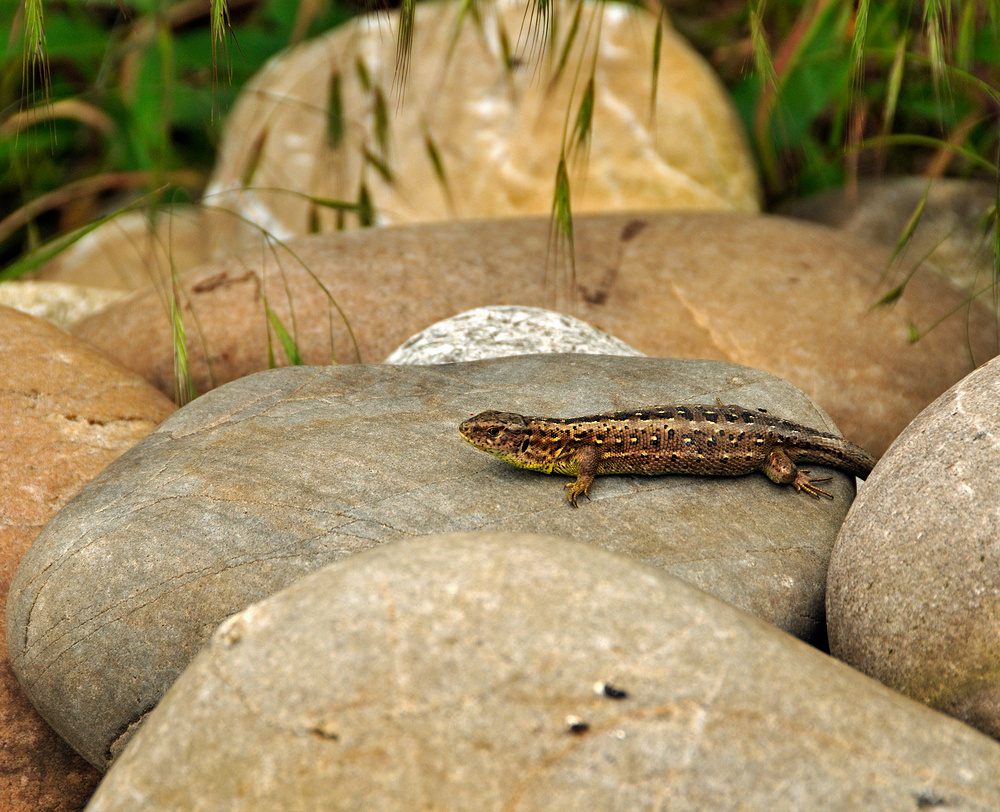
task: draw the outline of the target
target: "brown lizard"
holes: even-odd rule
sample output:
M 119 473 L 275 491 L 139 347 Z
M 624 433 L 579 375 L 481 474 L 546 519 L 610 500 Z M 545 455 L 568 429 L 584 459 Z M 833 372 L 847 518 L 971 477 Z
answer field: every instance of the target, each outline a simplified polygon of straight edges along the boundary
M 864 450 L 838 436 L 775 417 L 764 411 L 720 403 L 717 407 L 698 405 L 658 406 L 572 418 L 531 417 L 509 412 L 485 411 L 463 422 L 458 430 L 471 445 L 520 468 L 575 476 L 577 480 L 567 485 L 569 503 L 576 508 L 578 495 L 587 495 L 595 476 L 609 474 L 683 474 L 737 476 L 760 470 L 777 484 L 789 484 L 815 498 L 834 496 L 814 485 L 831 477 L 812 479 L 809 470 L 797 469 L 797 462 L 811 462 L 837 467 L 865 480 L 876 460 Z

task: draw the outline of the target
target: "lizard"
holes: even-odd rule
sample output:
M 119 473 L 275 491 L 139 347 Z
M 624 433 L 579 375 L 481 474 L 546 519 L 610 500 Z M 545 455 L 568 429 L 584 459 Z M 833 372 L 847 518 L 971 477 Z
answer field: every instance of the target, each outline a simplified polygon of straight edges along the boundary
M 832 477 L 815 478 L 795 464 L 802 462 L 830 465 L 865 479 L 877 461 L 868 452 L 838 436 L 770 415 L 764 410 L 720 403 L 715 407 L 691 404 L 657 406 L 568 418 L 531 417 L 511 412 L 489 410 L 469 417 L 458 429 L 469 444 L 520 468 L 577 477 L 566 485 L 568 502 L 576 509 L 579 495 L 587 496 L 596 476 L 610 474 L 680 474 L 740 476 L 759 470 L 777 484 L 788 484 L 815 498 L 834 496 L 815 485 Z

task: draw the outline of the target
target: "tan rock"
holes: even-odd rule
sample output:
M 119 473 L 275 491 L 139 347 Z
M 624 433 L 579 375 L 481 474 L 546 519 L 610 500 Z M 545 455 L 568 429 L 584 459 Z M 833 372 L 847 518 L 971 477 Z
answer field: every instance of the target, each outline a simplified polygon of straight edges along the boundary
M 64 329 L 69 329 L 78 322 L 113 302 L 121 300 L 126 295 L 124 291 L 110 290 L 105 288 L 89 287 L 60 282 L 23 280 L 0 283 L 0 305 L 12 308 L 46 320 Z
M 0 307 L 0 626 L 4 625 L 8 589 L 19 561 L 44 524 L 89 480 L 174 410 L 174 406 L 156 390 L 49 323 L 9 308 Z M 16 682 L 8 662 L 6 636 L 0 637 L 0 786 L 0 810 L 68 810 L 81 808 L 98 780 L 98 773 L 72 752 L 33 709 Z
M 995 359 L 961 381 L 928 407 L 903 433 L 876 468 L 850 512 L 839 535 L 829 569 L 827 607 L 831 651 L 844 661 L 895 689 L 954 716 L 1000 740 L 1000 478 L 996 475 L 1000 442 L 1000 359 Z
M 246 87 L 229 118 L 218 162 L 205 196 L 206 203 L 229 209 L 281 238 L 358 224 L 357 218 L 314 205 L 304 195 L 357 202 L 362 181 L 368 188 L 379 225 L 550 212 L 567 112 L 575 118 L 594 56 L 595 14 L 601 16 L 591 140 L 586 158 L 575 163 L 572 203 L 576 212 L 676 208 L 757 210 L 759 185 L 739 120 L 722 87 L 706 63 L 668 26 L 664 27 L 655 116 L 650 118 L 652 49 L 658 17 L 637 6 L 585 3 L 578 35 L 560 79 L 554 82 L 551 61 L 536 62 L 542 47 L 522 0 L 484 5 L 480 31 L 462 3 L 419 3 L 404 95 L 395 96 L 397 12 L 380 12 L 351 22 L 273 59 Z M 557 2 L 552 5 L 562 47 L 575 6 Z M 447 181 L 438 176 L 427 142 L 433 142 Z M 514 53 L 514 68 L 505 69 L 502 39 Z M 379 110 L 383 110 L 389 139 L 379 139 Z M 381 175 L 377 164 L 388 166 L 391 182 Z M 585 76 L 573 87 L 579 63 Z M 336 86 L 340 108 L 330 101 Z
M 890 308 L 871 308 L 880 295 L 887 250 L 829 229 L 782 218 L 729 213 L 662 213 L 580 216 L 576 225 L 575 315 L 650 356 L 712 358 L 764 369 L 805 390 L 830 414 L 847 437 L 878 455 L 921 409 L 974 367 L 997 352 L 995 321 L 983 307 L 963 308 L 961 294 L 931 272 L 918 271 L 902 300 Z M 275 254 L 259 251 L 187 272 L 182 278 L 191 362 L 199 391 L 268 367 L 268 326 L 261 293 L 290 334 L 294 332 L 306 363 L 350 362 L 359 358 L 343 322 L 315 280 L 319 279 L 350 321 L 362 360 L 378 361 L 420 329 L 470 308 L 491 304 L 549 306 L 559 290 L 545 273 L 550 221 L 540 218 L 424 225 L 300 238 Z M 83 322 L 75 331 L 168 393 L 174 391 L 171 334 L 161 298 L 152 288 Z M 910 343 L 910 324 L 930 331 L 916 343 Z M 284 363 L 277 335 L 271 334 L 279 364 Z
M 981 223 L 983 217 L 996 202 L 996 191 L 994 182 L 952 178 L 894 177 L 860 183 L 855 198 L 845 189 L 829 190 L 796 202 L 783 212 L 790 215 L 834 226 L 854 235 L 895 248 L 919 206 L 923 207 L 918 224 L 898 260 L 900 276 L 916 262 L 926 260 L 962 289 L 981 296 L 980 301 L 989 306 L 996 303 L 992 294 L 981 295 L 991 281 L 993 265 L 992 242 Z
M 38 269 L 34 274 L 38 279 L 83 286 L 129 291 L 169 278 L 172 268 L 180 271 L 211 259 L 209 234 L 216 226 L 212 213 L 196 206 L 183 206 L 158 212 L 153 226 L 147 213 L 142 211 L 126 212 L 93 230 Z M 225 246 L 226 240 L 219 237 L 218 244 Z

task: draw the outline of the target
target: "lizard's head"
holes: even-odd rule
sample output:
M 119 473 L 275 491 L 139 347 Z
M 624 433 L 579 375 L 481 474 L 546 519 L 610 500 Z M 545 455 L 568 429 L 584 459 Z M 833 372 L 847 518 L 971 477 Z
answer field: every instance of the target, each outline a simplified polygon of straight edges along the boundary
M 528 467 L 533 462 L 526 458 L 531 438 L 531 431 L 527 417 L 514 413 L 489 410 L 471 417 L 460 425 L 459 431 L 468 442 L 479 449 L 520 467 Z

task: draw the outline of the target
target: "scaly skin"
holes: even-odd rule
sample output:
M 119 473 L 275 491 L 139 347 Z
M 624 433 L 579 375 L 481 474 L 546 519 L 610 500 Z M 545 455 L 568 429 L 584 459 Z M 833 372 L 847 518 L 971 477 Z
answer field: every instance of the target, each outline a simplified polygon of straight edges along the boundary
M 759 470 L 777 484 L 789 484 L 815 498 L 834 496 L 814 484 L 831 478 L 813 479 L 795 463 L 816 463 L 837 467 L 865 480 L 876 460 L 861 448 L 833 434 L 822 432 L 747 407 L 720 404 L 716 407 L 700 405 L 659 406 L 573 418 L 530 417 L 508 412 L 485 411 L 463 422 L 458 430 L 471 445 L 520 468 L 575 476 L 577 480 L 567 485 L 569 503 L 576 508 L 579 495 L 589 496 L 588 491 L 596 476 L 608 474 L 681 474 L 740 476 Z

